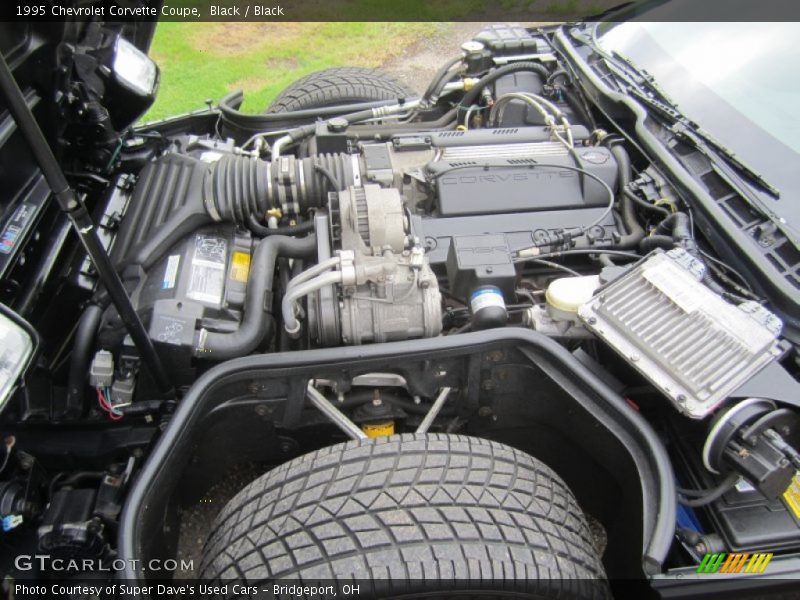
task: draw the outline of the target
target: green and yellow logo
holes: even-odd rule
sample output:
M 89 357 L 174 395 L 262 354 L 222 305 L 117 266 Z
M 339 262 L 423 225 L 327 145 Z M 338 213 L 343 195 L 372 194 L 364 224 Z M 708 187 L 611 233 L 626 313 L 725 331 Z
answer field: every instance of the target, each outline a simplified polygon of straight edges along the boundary
M 697 573 L 702 574 L 736 574 L 740 573 L 759 574 L 764 572 L 767 566 L 773 557 L 773 553 L 715 553 L 705 555 L 697 569 Z

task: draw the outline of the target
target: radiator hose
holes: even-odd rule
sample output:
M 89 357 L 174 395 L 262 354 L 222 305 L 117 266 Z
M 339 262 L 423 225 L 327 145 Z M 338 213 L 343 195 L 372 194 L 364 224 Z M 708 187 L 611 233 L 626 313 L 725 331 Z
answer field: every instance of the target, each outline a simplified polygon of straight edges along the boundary
M 626 230 L 626 234 L 621 236 L 619 241 L 613 247 L 623 249 L 635 248 L 645 236 L 645 232 L 637 218 L 633 201 L 628 195 L 624 193 L 631 179 L 631 160 L 626 150 L 621 145 L 612 145 L 610 151 L 616 160 L 618 168 L 618 189 L 622 192 L 619 199 L 621 220 Z
M 254 351 L 267 339 L 272 336 L 272 292 L 277 257 L 306 258 L 315 256 L 317 248 L 316 236 L 312 235 L 300 238 L 278 235 L 273 235 L 262 240 L 254 251 L 245 298 L 243 319 L 236 331 L 227 333 L 212 332 L 202 329 L 195 335 L 194 356 L 217 361 L 226 360 L 247 355 Z
M 64 416 L 79 417 L 85 412 L 85 389 L 87 385 L 87 378 L 95 347 L 95 339 L 106 307 L 96 303 L 92 303 L 85 308 L 79 320 L 72 347 L 67 390 L 67 399 Z
M 639 247 L 642 252 L 646 253 L 656 248 L 669 249 L 676 246 L 681 247 L 694 256 L 698 257 L 698 252 L 697 245 L 691 233 L 690 221 L 688 215 L 684 213 L 679 212 L 672 214 L 663 220 L 655 230 L 653 234 L 641 240 Z

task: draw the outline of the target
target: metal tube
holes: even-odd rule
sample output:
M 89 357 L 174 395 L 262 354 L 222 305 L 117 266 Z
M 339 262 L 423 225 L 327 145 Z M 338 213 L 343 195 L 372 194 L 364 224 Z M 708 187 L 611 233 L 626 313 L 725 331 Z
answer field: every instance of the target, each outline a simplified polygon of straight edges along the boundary
M 301 326 L 294 313 L 295 303 L 298 299 L 327 286 L 336 284 L 341 282 L 342 278 L 342 271 L 324 272 L 313 279 L 301 283 L 288 289 L 284 294 L 282 301 L 282 312 L 285 329 L 290 336 L 296 339 L 300 332 Z
M 341 116 L 351 125 L 355 123 L 364 122 L 373 118 L 382 118 L 399 114 L 407 111 L 416 109 L 420 104 L 420 98 L 414 98 L 399 104 L 394 104 L 386 106 L 379 106 L 344 115 Z M 311 127 L 305 126 L 296 128 L 274 141 L 270 149 L 270 160 L 275 161 L 281 154 L 285 146 L 293 142 L 312 134 L 314 130 L 313 124 Z M 449 90 L 459 89 L 457 87 L 450 87 Z M 463 88 L 463 82 L 455 82 L 460 84 Z
M 290 280 L 287 286 L 287 290 L 292 288 L 301 283 L 309 280 L 339 265 L 341 261 L 339 255 L 323 260 L 323 261 L 305 270 Z
M 283 147 L 292 142 L 292 137 L 289 135 L 284 135 L 273 142 L 271 149 L 270 156 L 270 160 L 273 161 L 280 157 Z
M 426 433 L 439 413 L 451 391 L 451 387 L 443 387 L 431 408 L 417 428 L 416 433 Z
M 307 396 L 316 407 L 346 434 L 353 439 L 368 439 L 367 435 L 345 415 L 330 403 L 313 385 L 310 380 L 307 387 Z
M 46 139 L 28 106 L 4 58 L 0 55 L 0 89 L 10 112 L 38 163 L 62 211 L 66 214 L 90 257 L 104 286 L 160 391 L 166 395 L 172 395 L 174 391 L 166 372 L 159 360 L 155 348 L 131 302 L 123 285 L 98 235 L 90 214 L 71 189 Z

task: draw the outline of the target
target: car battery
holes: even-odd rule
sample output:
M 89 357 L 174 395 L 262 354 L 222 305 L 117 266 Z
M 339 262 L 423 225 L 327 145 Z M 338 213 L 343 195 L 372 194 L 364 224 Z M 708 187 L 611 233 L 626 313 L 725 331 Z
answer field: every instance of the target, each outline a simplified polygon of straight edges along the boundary
M 800 550 L 800 473 L 782 496 L 773 500 L 766 498 L 748 482 L 742 479 L 729 491 L 716 501 L 703 508 L 693 508 L 699 516 L 705 515 L 712 529 L 718 532 L 731 552 L 750 551 L 765 551 L 772 552 Z M 705 429 L 698 423 L 689 428 L 683 423 L 672 420 L 671 425 L 675 431 L 673 438 L 677 442 L 673 449 L 677 455 L 674 460 L 685 465 L 683 471 L 688 473 L 691 479 L 680 483 L 682 487 L 709 489 L 717 486 L 723 477 L 712 474 L 703 467 L 700 452 L 705 436 Z
M 201 330 L 226 333 L 237 330 L 241 323 L 253 247 L 253 237 L 248 233 L 237 229 L 231 224 L 216 224 L 199 228 L 171 248 L 143 274 L 137 271 L 125 273 L 124 280 L 131 293 L 132 302 L 146 327 L 160 357 L 179 383 L 190 383 L 194 375 L 193 359 L 196 338 Z M 101 343 L 110 348 L 116 347 L 123 341 L 112 337 L 125 334 L 115 310 L 111 306 L 101 333 Z

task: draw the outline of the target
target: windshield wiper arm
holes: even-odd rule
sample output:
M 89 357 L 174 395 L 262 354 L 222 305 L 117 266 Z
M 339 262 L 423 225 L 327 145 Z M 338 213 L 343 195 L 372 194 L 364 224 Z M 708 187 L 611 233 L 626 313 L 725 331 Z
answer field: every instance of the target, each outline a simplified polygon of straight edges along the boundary
M 587 45 L 600 57 L 604 60 L 611 75 L 617 80 L 617 85 L 622 88 L 626 85 L 643 93 L 657 96 L 659 100 L 669 104 L 674 104 L 667 95 L 656 83 L 652 75 L 635 65 L 632 61 L 616 51 L 607 52 L 600 47 L 596 35 L 598 24 L 595 24 L 589 32 L 579 32 L 575 30 L 570 31 L 572 37 Z
M 736 154 L 685 116 L 681 114 L 675 106 L 658 101 L 635 89 L 630 89 L 627 91 L 648 107 L 670 122 L 672 132 L 681 139 L 689 143 L 700 152 L 713 161 L 718 161 L 720 157 L 724 159 L 725 164 L 744 177 L 776 198 L 780 198 L 780 190 L 767 181 L 761 174 L 739 159 Z
M 715 153 L 724 157 L 727 164 L 751 182 L 756 184 L 775 198 L 780 198 L 780 190 L 767 181 L 761 174 L 740 160 L 736 154 L 709 135 L 701 130 L 697 130 L 683 126 L 678 129 L 673 128 L 674 132 L 681 137 L 690 141 L 695 148 L 706 154 L 705 144 L 711 147 Z
M 673 133 L 689 143 L 708 158 L 718 163 L 720 156 L 728 166 L 738 174 L 776 198 L 780 198 L 780 191 L 763 177 L 760 173 L 739 159 L 737 155 L 690 119 L 681 113 L 675 104 L 659 86 L 651 75 L 638 67 L 630 60 L 617 52 L 609 53 L 600 48 L 596 40 L 596 24 L 591 33 L 580 36 L 582 42 L 590 46 L 594 52 L 604 60 L 609 71 L 615 78 L 621 90 L 633 96 L 648 108 L 669 122 Z

